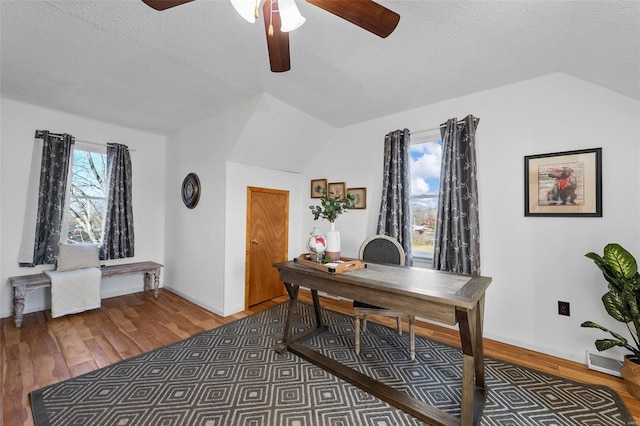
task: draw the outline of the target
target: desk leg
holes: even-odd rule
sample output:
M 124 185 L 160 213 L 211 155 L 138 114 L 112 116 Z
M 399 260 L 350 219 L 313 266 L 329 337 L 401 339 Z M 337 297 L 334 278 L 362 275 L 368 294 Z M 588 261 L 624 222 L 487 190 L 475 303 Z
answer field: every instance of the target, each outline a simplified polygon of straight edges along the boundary
M 477 312 L 475 322 L 476 320 L 476 329 L 477 331 L 475 337 L 475 351 L 481 355 L 480 359 L 476 360 L 475 367 L 476 386 L 482 389 L 485 389 L 485 375 L 484 362 L 483 335 L 484 299 L 484 294 L 476 306 Z
M 292 336 L 291 331 L 294 313 L 298 297 L 299 287 L 300 286 L 288 283 L 284 283 L 290 298 L 286 321 L 285 324 L 282 342 L 276 344 L 275 351 L 281 354 L 287 351 L 289 346 L 293 343 L 300 340 L 300 341 L 326 330 L 327 326 L 323 324 L 320 305 L 317 290 L 312 290 L 312 294 L 315 318 L 315 326 L 304 331 L 299 332 Z
M 16 327 L 20 328 L 22 323 L 24 307 L 24 303 L 26 292 L 26 286 L 19 286 L 14 288 L 14 322 Z
M 463 367 L 461 413 L 461 425 L 477 425 L 484 406 L 485 389 L 484 356 L 482 337 L 482 318 L 484 301 L 483 297 L 473 309 L 458 308 L 456 313 L 459 325 L 463 356 Z
M 319 300 L 318 294 L 317 290 L 311 290 L 316 320 L 316 328 L 321 328 L 323 325 Z
M 299 286 L 288 283 L 284 283 L 285 286 L 290 298 L 289 303 L 286 321 L 285 324 L 282 342 L 276 345 L 276 352 L 281 354 L 286 352 L 291 336 L 291 330 L 292 320 L 298 296 Z

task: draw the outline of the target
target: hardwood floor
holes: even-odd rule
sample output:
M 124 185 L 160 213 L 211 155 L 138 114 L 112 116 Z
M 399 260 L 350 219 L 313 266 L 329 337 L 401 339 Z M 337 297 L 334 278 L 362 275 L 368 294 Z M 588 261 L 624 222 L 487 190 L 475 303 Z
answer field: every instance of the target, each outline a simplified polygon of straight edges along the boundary
M 21 329 L 15 328 L 12 318 L 0 319 L 1 364 L 0 377 L 3 388 L 3 409 L 0 413 L 0 423 L 8 426 L 33 425 L 28 394 L 32 390 L 85 373 L 188 337 L 198 332 L 217 327 L 287 300 L 284 296 L 252 307 L 247 311 L 224 318 L 216 315 L 166 290 L 161 290 L 159 298 L 154 300 L 152 292 L 137 293 L 103 300 L 101 309 L 55 319 L 48 317 L 50 311 L 26 314 Z M 584 365 L 568 361 L 485 339 L 485 351 L 486 355 L 540 370 L 580 382 L 605 385 L 617 391 L 636 420 L 640 424 L 640 401 L 634 399 L 627 391 L 621 379 L 587 369 Z M 455 331 L 417 321 L 415 333 L 459 347 L 459 338 Z M 349 314 L 353 311 L 349 302 L 322 298 L 323 307 Z M 310 294 L 301 290 L 300 300 L 311 303 Z M 393 327 L 395 319 L 381 317 L 381 321 Z

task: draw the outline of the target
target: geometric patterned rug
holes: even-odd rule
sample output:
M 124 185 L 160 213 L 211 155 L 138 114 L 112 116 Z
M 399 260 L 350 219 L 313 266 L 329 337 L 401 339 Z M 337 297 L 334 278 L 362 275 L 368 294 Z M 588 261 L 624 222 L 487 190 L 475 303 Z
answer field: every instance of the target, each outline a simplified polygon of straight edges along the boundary
M 30 394 L 35 426 L 53 425 L 200 425 L 204 426 L 229 425 L 283 426 L 330 425 L 335 426 L 358 425 L 420 425 L 419 420 L 288 352 L 280 356 L 272 348 L 281 339 L 287 302 L 264 311 L 178 342 L 71 379 L 36 390 Z M 371 321 L 362 337 L 360 356 L 353 353 L 353 323 L 351 317 L 325 309 L 322 314 L 329 330 L 305 341 L 305 345 L 384 383 L 409 394 L 455 416 L 460 416 L 461 350 L 423 337 L 416 336 L 416 360 L 409 361 L 407 332 L 400 337 L 390 328 Z M 488 392 L 480 425 L 632 425 L 636 424 L 618 395 L 608 387 L 582 384 L 523 367 L 486 357 L 485 370 Z M 312 306 L 298 302 L 294 329 L 299 332 L 313 323 Z

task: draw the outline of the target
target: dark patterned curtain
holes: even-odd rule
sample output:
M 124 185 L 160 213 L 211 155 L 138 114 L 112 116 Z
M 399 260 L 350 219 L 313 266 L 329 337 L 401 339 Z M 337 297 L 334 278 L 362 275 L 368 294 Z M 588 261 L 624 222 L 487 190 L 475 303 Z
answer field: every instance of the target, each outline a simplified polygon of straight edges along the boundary
M 475 146 L 475 134 L 479 119 L 470 115 L 459 122 L 454 117 L 441 126 L 442 146 L 442 161 L 433 264 L 434 269 L 467 274 L 480 274 L 480 259 L 477 173 Z
M 119 144 L 108 144 L 107 151 L 107 187 L 106 191 L 107 201 L 105 219 L 103 225 L 103 240 L 101 248 L 101 259 L 108 259 L 134 257 L 134 230 L 132 200 L 132 169 L 129 151 L 127 146 Z
M 33 258 L 33 265 L 46 264 L 55 264 L 58 247 L 60 241 L 65 209 L 65 201 L 70 161 L 74 138 L 70 134 L 55 135 L 45 131 L 36 131 L 36 138 L 43 139 L 42 158 L 38 196 L 38 201 Z
M 410 147 L 410 133 L 408 129 L 392 131 L 385 136 L 384 153 L 384 162 L 382 196 L 379 219 L 377 227 L 377 233 L 395 238 L 402 246 L 405 252 L 405 264 L 409 266 L 413 265 L 412 248 L 412 221 L 410 191 L 410 161 L 409 157 Z

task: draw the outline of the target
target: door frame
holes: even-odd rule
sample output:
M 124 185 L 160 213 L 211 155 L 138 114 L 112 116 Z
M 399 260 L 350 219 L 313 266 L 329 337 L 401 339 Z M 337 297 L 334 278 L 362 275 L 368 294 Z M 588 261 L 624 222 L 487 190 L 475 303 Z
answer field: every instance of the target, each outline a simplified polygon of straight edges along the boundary
M 282 253 L 282 260 L 285 261 L 288 259 L 289 227 L 289 211 L 290 191 L 268 188 L 251 186 L 247 186 L 246 213 L 246 227 L 245 231 L 246 235 L 245 248 L 245 295 L 244 300 L 245 310 L 249 309 L 250 266 L 251 246 L 251 197 L 253 192 L 267 193 L 283 195 L 286 197 L 285 228 L 285 244 L 284 253 Z M 284 284 L 282 287 L 282 296 L 287 294 Z

